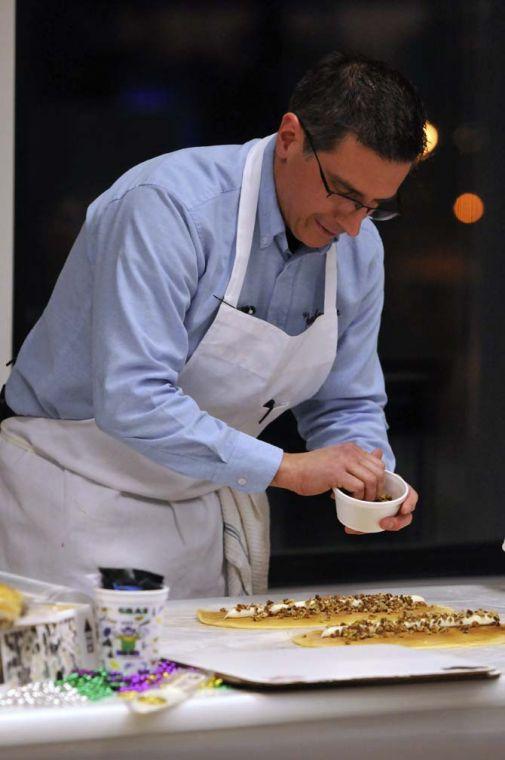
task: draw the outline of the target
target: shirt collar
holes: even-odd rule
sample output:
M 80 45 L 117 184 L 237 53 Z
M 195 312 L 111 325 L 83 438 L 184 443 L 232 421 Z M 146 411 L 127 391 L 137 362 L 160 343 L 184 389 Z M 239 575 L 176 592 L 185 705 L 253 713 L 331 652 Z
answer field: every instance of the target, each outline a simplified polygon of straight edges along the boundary
M 276 136 L 274 133 L 265 147 L 262 166 L 258 205 L 259 244 L 261 249 L 268 247 L 275 239 L 283 251 L 288 249 L 285 224 L 279 206 L 275 189 L 274 172 L 274 159 Z M 324 253 L 328 250 L 329 244 L 321 248 L 314 249 L 304 246 L 299 252 Z

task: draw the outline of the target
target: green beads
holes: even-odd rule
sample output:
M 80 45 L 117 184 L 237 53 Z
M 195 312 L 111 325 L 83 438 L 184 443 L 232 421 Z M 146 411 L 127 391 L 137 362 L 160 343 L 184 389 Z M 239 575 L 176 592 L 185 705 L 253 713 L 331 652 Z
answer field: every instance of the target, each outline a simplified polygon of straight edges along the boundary
M 86 697 L 89 701 L 98 701 L 104 698 L 112 696 L 115 692 L 108 680 L 108 673 L 103 669 L 95 672 L 77 671 L 73 672 L 63 679 L 57 682 L 57 684 L 68 684 L 77 690 L 79 694 Z

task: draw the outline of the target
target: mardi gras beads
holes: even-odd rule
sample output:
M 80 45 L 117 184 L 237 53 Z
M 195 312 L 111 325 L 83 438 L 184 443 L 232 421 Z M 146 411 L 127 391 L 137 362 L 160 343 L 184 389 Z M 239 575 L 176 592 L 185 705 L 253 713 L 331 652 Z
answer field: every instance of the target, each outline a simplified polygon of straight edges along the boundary
M 0 707 L 63 707 L 71 705 L 82 704 L 87 702 L 87 698 L 81 694 L 72 685 L 65 683 L 56 684 L 50 680 L 46 680 L 30 683 L 20 687 L 11 688 L 1 695 L 0 700 Z
M 80 669 L 71 673 L 66 677 L 55 683 L 64 685 L 67 684 L 74 688 L 81 695 L 92 701 L 96 701 L 114 695 L 114 689 L 109 681 L 107 672 L 103 669 L 98 671 L 92 671 Z
M 161 659 L 153 670 L 141 670 L 126 677 L 120 673 L 111 673 L 103 669 L 97 671 L 82 669 L 75 670 L 67 676 L 54 682 L 50 680 L 31 683 L 24 686 L 10 689 L 0 696 L 0 707 L 14 707 L 63 706 L 81 704 L 91 701 L 98 701 L 116 694 L 127 701 L 137 699 L 142 693 L 153 691 L 152 695 L 146 695 L 146 700 L 152 698 L 153 705 L 158 698 L 155 692 L 169 685 L 174 679 L 186 673 L 197 673 L 196 669 L 180 667 L 172 661 Z M 218 688 L 223 686 L 223 680 L 213 675 L 203 679 L 199 688 Z
M 159 686 L 164 683 L 168 682 L 179 669 L 175 662 L 167 660 L 160 660 L 153 671 L 145 670 L 141 670 L 134 674 L 122 677 L 118 689 L 119 693 L 130 692 L 142 692 Z

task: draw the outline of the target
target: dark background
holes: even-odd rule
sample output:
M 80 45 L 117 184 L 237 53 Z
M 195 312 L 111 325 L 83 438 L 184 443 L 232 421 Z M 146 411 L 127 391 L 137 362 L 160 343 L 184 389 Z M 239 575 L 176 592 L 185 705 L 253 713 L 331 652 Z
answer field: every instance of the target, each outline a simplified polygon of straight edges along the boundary
M 272 585 L 415 576 L 502 572 L 504 482 L 505 362 L 502 179 L 504 166 L 503 119 L 505 13 L 502 3 L 483 0 L 449 2 L 377 0 L 302 2 L 124 0 L 120 2 L 22 0 L 17 5 L 16 75 L 15 342 L 16 350 L 43 309 L 90 202 L 127 168 L 156 155 L 191 145 L 241 142 L 275 131 L 293 87 L 308 66 L 334 48 L 352 49 L 389 61 L 415 82 L 439 131 L 439 146 L 406 182 L 404 216 L 379 227 L 386 247 L 386 299 L 380 348 L 390 399 L 387 412 L 398 471 L 422 494 L 414 525 L 401 533 L 348 537 L 337 524 L 333 504 L 327 496 L 304 498 L 272 488 Z M 485 214 L 477 224 L 460 224 L 451 210 L 457 195 L 474 191 L 484 200 Z M 290 451 L 304 450 L 289 412 L 268 428 L 264 437 Z

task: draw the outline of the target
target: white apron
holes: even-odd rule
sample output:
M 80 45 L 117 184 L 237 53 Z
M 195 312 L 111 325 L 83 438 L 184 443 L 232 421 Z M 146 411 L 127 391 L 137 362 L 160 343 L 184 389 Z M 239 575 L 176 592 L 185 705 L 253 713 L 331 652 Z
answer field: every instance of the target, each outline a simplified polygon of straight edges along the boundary
M 268 506 L 265 495 L 246 494 L 205 481 L 193 480 L 149 460 L 126 445 L 102 432 L 92 420 L 75 421 L 13 416 L 2 423 L 0 445 L 0 569 L 41 579 L 86 588 L 85 578 L 101 565 L 142 567 L 163 574 L 174 598 L 260 592 L 266 589 L 269 544 Z M 302 334 L 290 336 L 274 325 L 236 309 L 248 265 L 256 217 L 263 154 L 268 137 L 251 147 L 244 169 L 237 225 L 236 255 L 231 277 L 216 318 L 179 376 L 179 387 L 196 401 L 200 408 L 240 431 L 256 436 L 281 413 L 315 394 L 328 376 L 336 355 L 338 322 L 336 308 L 337 268 L 335 243 L 326 254 L 324 312 Z

